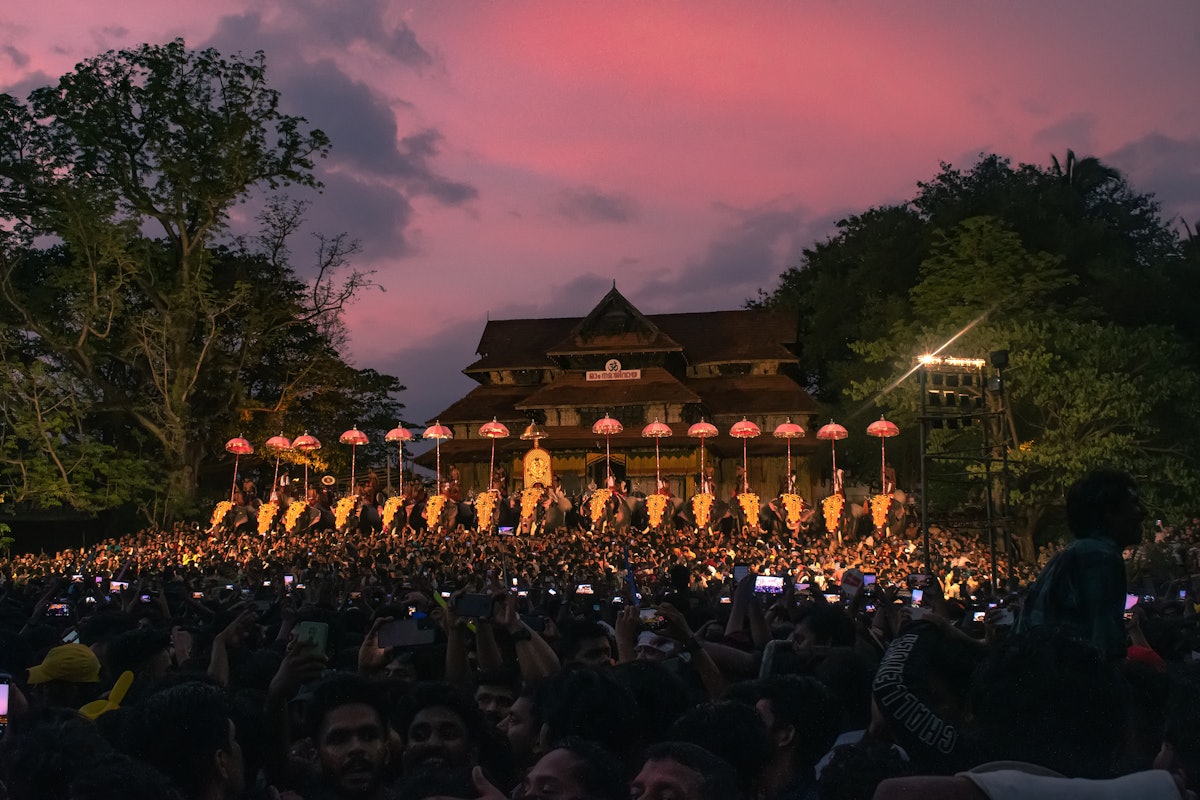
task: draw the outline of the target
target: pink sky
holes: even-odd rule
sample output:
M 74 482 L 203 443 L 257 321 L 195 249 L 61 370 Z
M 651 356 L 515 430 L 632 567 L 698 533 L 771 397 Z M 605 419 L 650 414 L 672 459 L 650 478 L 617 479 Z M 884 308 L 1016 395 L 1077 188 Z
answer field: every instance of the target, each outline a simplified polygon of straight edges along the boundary
M 23 95 L 99 52 L 184 36 L 191 46 L 267 52 L 270 77 L 288 108 L 332 135 L 334 155 L 320 167 L 327 191 L 310 199 L 313 229 L 358 237 L 365 248 L 360 260 L 387 290 L 366 295 L 351 311 L 352 362 L 401 376 L 412 423 L 429 419 L 472 385 L 458 370 L 470 362 L 486 318 L 583 315 L 616 279 L 622 292 L 646 313 L 739 307 L 795 262 L 802 248 L 828 235 L 838 217 L 907 198 L 946 161 L 967 168 L 982 151 L 1042 165 L 1071 148 L 1122 169 L 1138 190 L 1157 193 L 1165 216 L 1200 222 L 1200 109 L 1194 101 L 1200 66 L 1200 6 L 1187 2 L 810 2 L 806 0 L 659 0 L 335 2 L 316 0 L 212 0 L 202 4 L 131 0 L 116 4 L 46 0 L 0 11 L 0 90 Z

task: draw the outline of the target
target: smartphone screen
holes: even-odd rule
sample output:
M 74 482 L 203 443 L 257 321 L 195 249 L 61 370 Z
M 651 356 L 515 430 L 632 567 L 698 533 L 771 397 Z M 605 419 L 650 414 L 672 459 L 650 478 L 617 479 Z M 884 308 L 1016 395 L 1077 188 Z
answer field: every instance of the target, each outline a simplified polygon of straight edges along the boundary
M 594 593 L 591 584 L 579 584 L 576 588 L 576 594 L 585 595 L 590 595 Z
M 872 572 L 863 573 L 863 581 L 864 585 L 870 585 L 875 584 L 877 578 L 876 573 Z
M 313 621 L 303 621 L 296 624 L 297 638 L 300 643 L 312 646 L 322 652 L 327 649 L 328 639 L 328 623 Z
M 768 576 L 758 575 L 755 580 L 755 592 L 763 594 L 781 594 L 783 591 L 783 580 L 782 576 Z
M 922 604 L 923 600 L 923 589 L 918 588 L 912 590 L 912 605 L 918 607 Z

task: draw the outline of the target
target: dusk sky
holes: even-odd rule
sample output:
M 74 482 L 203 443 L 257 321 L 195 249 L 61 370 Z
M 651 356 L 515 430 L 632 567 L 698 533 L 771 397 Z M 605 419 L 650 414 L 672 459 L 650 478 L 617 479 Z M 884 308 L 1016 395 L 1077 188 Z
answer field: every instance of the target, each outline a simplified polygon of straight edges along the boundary
M 1200 3 L 1180 1 L 820 2 L 805 0 L 545 0 L 409 0 L 209 0 L 203 2 L 43 0 L 0 9 L 0 89 L 23 97 L 100 52 L 184 37 L 190 47 L 266 53 L 270 83 L 282 92 L 285 111 L 304 116 L 333 139 L 333 154 L 319 165 L 323 194 L 309 194 L 311 230 L 346 232 L 364 246 L 359 261 L 387 291 L 366 293 L 348 314 L 353 364 L 395 374 L 406 384 L 407 421 L 422 424 L 474 385 L 463 376 L 487 318 L 585 315 L 613 284 L 644 313 L 732 309 L 773 286 L 806 246 L 829 235 L 837 218 L 910 197 L 944 162 L 967 168 L 985 151 L 1044 166 L 1070 148 L 1122 170 L 1137 190 L 1156 194 L 1166 219 L 1200 221 Z M 293 245 L 299 267 L 311 263 L 306 241 Z

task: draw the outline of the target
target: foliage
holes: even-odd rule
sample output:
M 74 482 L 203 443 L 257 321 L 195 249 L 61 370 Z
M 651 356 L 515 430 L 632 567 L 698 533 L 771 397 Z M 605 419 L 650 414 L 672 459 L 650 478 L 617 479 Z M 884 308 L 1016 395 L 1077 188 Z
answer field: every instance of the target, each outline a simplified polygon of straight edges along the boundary
M 760 296 L 758 304 L 798 309 L 801 356 L 818 395 L 842 418 L 865 418 L 882 411 L 901 426 L 901 436 L 888 442 L 888 458 L 917 462 L 919 390 L 912 376 L 917 355 L 944 347 L 947 353 L 980 357 L 997 350 L 1008 350 L 1012 362 L 1005 372 L 1007 415 L 958 431 L 932 430 L 927 444 L 932 452 L 983 452 L 986 440 L 1009 444 L 1011 498 L 1025 522 L 1026 542 L 1050 507 L 1060 505 L 1064 488 L 1088 468 L 1110 464 L 1140 475 L 1148 501 L 1159 516 L 1176 518 L 1193 512 L 1200 486 L 1198 407 L 1200 328 L 1188 306 L 1200 267 L 1193 242 L 1184 243 L 1159 217 L 1154 198 L 1134 192 L 1120 174 L 1095 159 L 1068 155 L 1048 170 L 987 155 L 966 172 L 946 165 L 909 203 L 874 209 L 841 222 L 836 236 L 806 251 L 800 264 L 785 272 L 777 291 Z M 930 467 L 947 489 L 940 499 L 957 509 L 984 501 L 983 466 L 965 467 L 960 463 Z M 845 464 L 869 476 L 868 451 L 847 441 Z M 989 410 L 998 410 L 999 397 L 988 393 Z
M 147 460 L 150 473 L 160 475 L 156 498 L 140 497 L 174 514 L 198 507 L 197 488 L 215 471 L 224 474 L 223 439 L 245 431 L 277 433 L 276 427 L 300 428 L 323 407 L 337 406 L 351 413 L 370 401 L 395 421 L 397 380 L 351 367 L 338 354 L 344 338 L 340 314 L 370 277 L 347 266 L 358 245 L 342 236 L 319 239 L 313 279 L 299 279 L 287 243 L 302 220 L 304 205 L 280 199 L 267 203 L 256 240 L 228 239 L 229 210 L 259 191 L 291 186 L 317 187 L 313 166 L 330 148 L 326 135 L 279 111 L 279 94 L 267 85 L 264 55 L 225 57 L 212 50 L 191 51 L 180 41 L 105 54 L 84 62 L 53 86 L 32 91 L 27 102 L 0 95 L 0 333 L 6 397 L 40 396 L 55 413 L 38 415 L 26 407 L 10 412 L 0 477 L 38 501 L 96 508 L 137 497 L 145 479 L 131 459 Z M 37 453 L 49 453 L 52 468 L 34 465 Z

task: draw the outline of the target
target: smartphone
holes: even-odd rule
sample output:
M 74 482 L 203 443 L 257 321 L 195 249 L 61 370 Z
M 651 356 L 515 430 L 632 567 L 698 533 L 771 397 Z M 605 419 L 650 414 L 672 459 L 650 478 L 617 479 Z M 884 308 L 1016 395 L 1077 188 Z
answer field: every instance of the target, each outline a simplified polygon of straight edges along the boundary
M 327 649 L 328 641 L 328 623 L 313 621 L 303 621 L 296 624 L 297 639 L 300 644 L 313 647 L 323 653 Z
M 732 597 L 728 595 L 724 595 L 720 597 L 719 602 L 721 604 L 732 604 Z
M 611 601 L 613 605 L 620 605 L 625 602 L 625 598 L 619 595 L 616 595 L 612 597 Z
M 192 594 L 192 599 L 196 600 L 203 599 L 204 595 L 204 591 L 194 591 Z
M 923 589 L 920 588 L 916 588 L 912 590 L 911 602 L 914 607 L 921 607 L 923 600 Z
M 71 613 L 70 604 L 67 602 L 55 602 L 47 605 L 45 615 L 49 617 L 68 617 Z
M 117 581 L 115 580 L 110 582 L 110 593 L 115 593 L 127 590 L 130 584 L 126 581 Z
M 9 693 L 11 680 L 11 676 L 4 674 L 0 674 L 0 738 L 3 737 L 8 725 L 9 705 Z
M 378 640 L 380 648 L 387 649 L 432 644 L 435 639 L 435 631 L 432 625 L 415 619 L 398 619 L 388 623 L 381 627 L 378 632 Z
M 870 614 L 874 614 L 876 611 L 876 603 L 867 603 L 864 607 L 865 613 Z
M 265 587 L 269 587 L 273 584 L 271 580 L 263 580 L 262 582 L 262 586 Z
M 641 625 L 644 629 L 655 630 L 662 628 L 665 624 L 665 620 L 657 609 L 653 607 L 639 609 L 639 614 Z
M 1139 595 L 1135 594 L 1126 594 L 1124 610 L 1124 618 L 1128 620 L 1133 619 L 1133 609 L 1138 603 L 1140 599 Z
M 840 605 L 842 601 L 841 593 L 836 592 L 831 593 L 825 593 L 824 595 L 826 602 L 832 605 Z
M 1178 600 L 1181 602 L 1186 601 L 1188 596 L 1188 589 L 1180 589 L 1178 593 Z
M 592 586 L 589 584 L 578 584 L 576 588 L 576 594 L 585 595 L 590 595 L 594 594 Z
M 733 568 L 733 578 L 735 582 L 740 582 L 749 574 L 750 570 L 749 566 L 745 564 L 735 564 Z
M 977 623 L 984 623 L 986 615 L 986 611 L 975 611 L 973 614 L 973 621 Z
M 456 615 L 467 618 L 484 620 L 492 617 L 495 605 L 495 598 L 488 594 L 466 594 L 458 597 L 453 607 Z
M 782 594 L 783 590 L 783 576 L 772 576 L 758 575 L 755 580 L 754 590 L 756 594 Z
M 283 579 L 285 588 L 291 588 L 294 583 L 294 575 L 290 574 L 284 574 Z
M 877 579 L 876 573 L 872 572 L 864 572 L 863 575 L 863 582 L 864 586 L 875 584 Z

